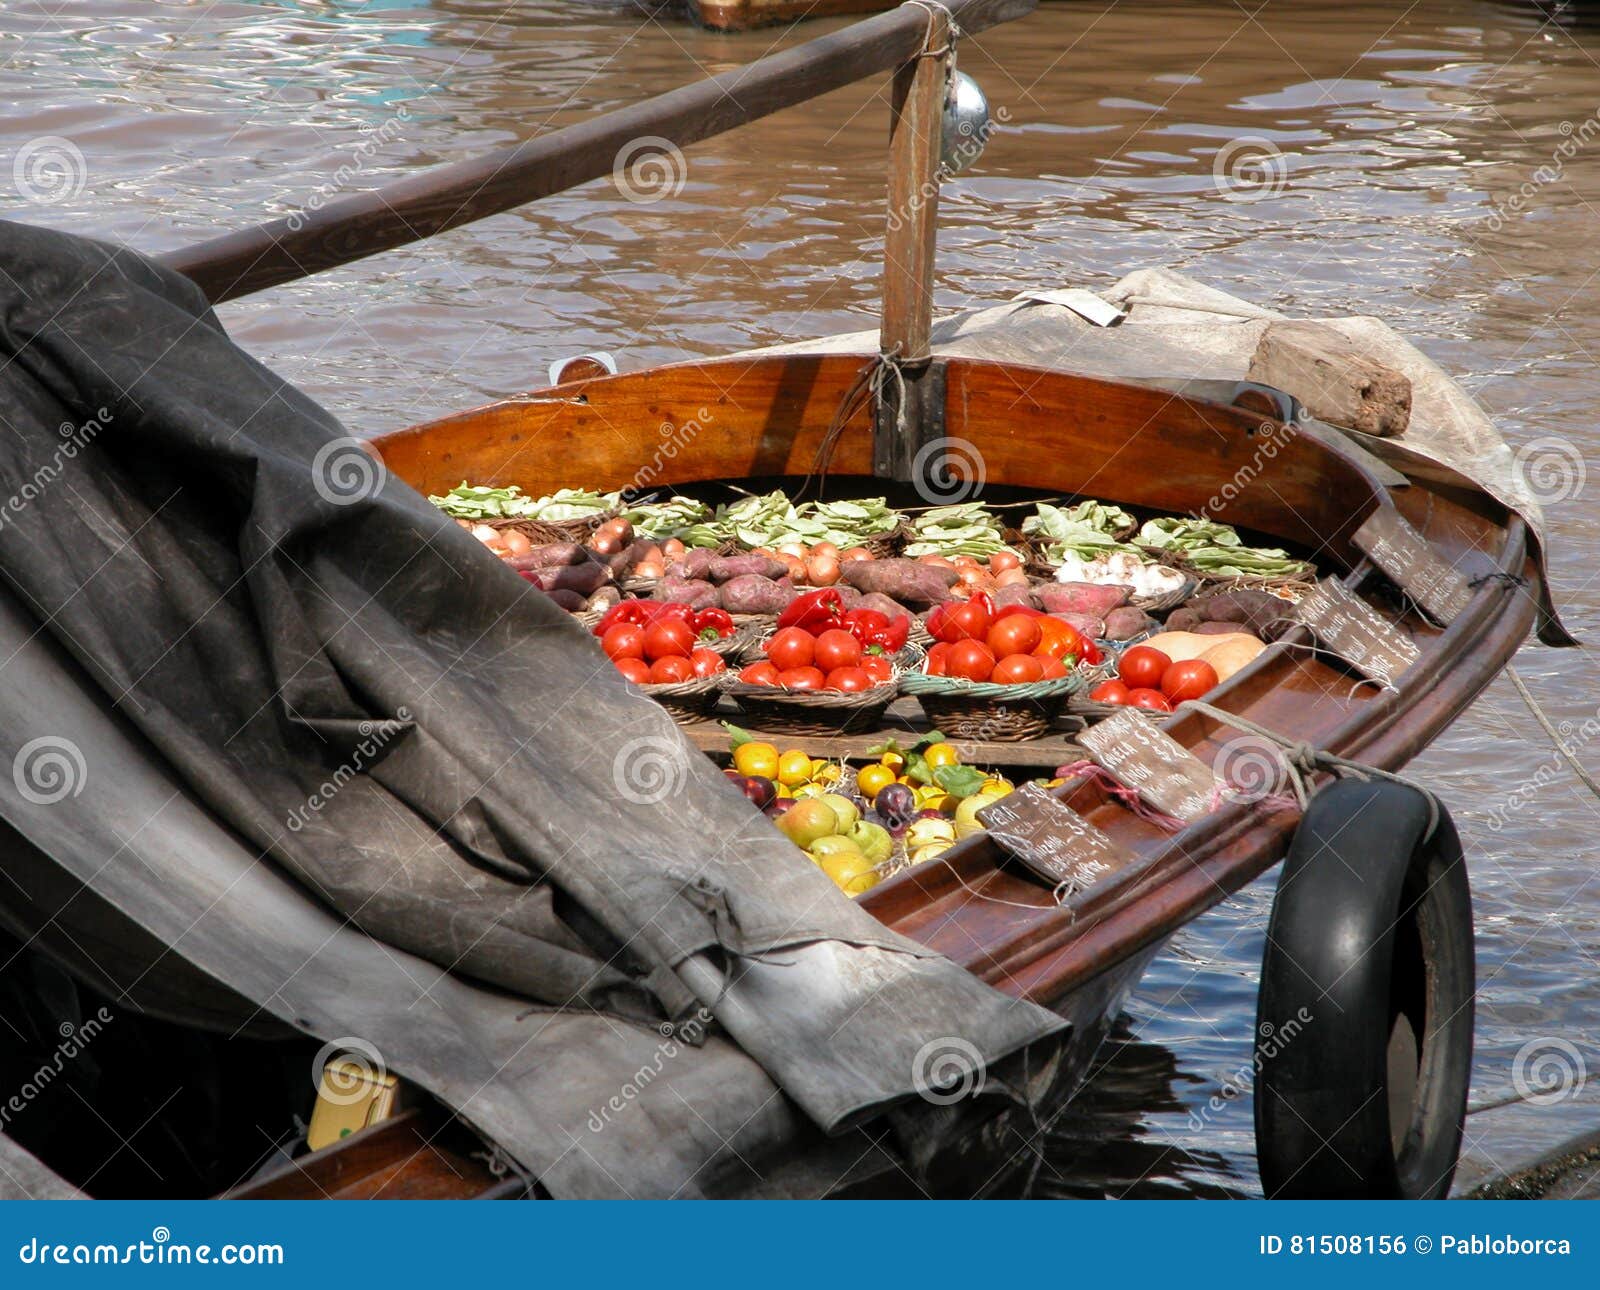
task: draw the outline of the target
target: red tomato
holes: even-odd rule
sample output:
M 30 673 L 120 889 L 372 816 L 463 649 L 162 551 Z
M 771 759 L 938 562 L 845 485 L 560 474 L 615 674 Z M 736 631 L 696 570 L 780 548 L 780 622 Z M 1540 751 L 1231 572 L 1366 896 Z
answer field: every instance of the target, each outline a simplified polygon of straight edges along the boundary
M 1164 712 L 1172 711 L 1171 705 L 1165 696 L 1159 690 L 1148 688 L 1135 688 L 1129 692 L 1126 703 L 1131 706 Z
M 1044 679 L 1044 669 L 1041 661 L 1029 654 L 1014 654 L 1001 659 L 995 664 L 990 678 L 994 683 L 1011 684 L 1027 683 Z
M 637 684 L 649 683 L 651 666 L 641 659 L 631 658 L 623 658 L 614 661 L 618 670 L 627 680 Z
M 991 624 L 990 616 L 981 604 L 970 601 L 964 603 L 946 605 L 944 613 L 930 620 L 929 630 L 939 640 L 952 643 L 967 640 L 984 641 Z
M 1118 675 L 1133 689 L 1147 688 L 1152 689 L 1159 687 L 1162 677 L 1172 661 L 1165 653 L 1147 646 L 1135 646 L 1124 653 L 1118 665 Z
M 603 650 L 613 661 L 625 658 L 640 659 L 644 658 L 645 635 L 644 630 L 636 625 L 618 623 L 608 629 L 601 640 Z
M 663 617 L 650 624 L 645 630 L 643 643 L 644 657 L 653 663 L 664 658 L 673 657 L 688 658 L 697 643 L 691 625 L 681 619 Z
M 1173 662 L 1163 674 L 1159 688 L 1174 705 L 1187 700 L 1198 700 L 1219 684 L 1218 674 L 1210 664 L 1200 659 Z
M 861 643 L 850 632 L 840 629 L 829 629 L 816 638 L 814 650 L 814 664 L 826 673 L 845 668 L 856 668 L 860 663 L 862 655 Z
M 1041 645 L 1042 632 L 1037 619 L 1024 615 L 1010 615 L 993 623 L 987 634 L 987 644 L 997 658 L 1003 660 L 1012 655 L 1030 655 Z
M 815 639 L 810 632 L 798 627 L 780 629 L 768 642 L 765 651 L 772 664 L 781 671 L 809 667 L 813 662 L 815 655 Z
M 693 667 L 687 657 L 675 655 L 666 655 L 653 662 L 650 667 L 649 678 L 651 684 L 678 683 L 692 679 L 694 675 Z
M 1094 687 L 1089 694 L 1090 700 L 1095 702 L 1121 705 L 1127 703 L 1131 692 L 1127 684 L 1120 680 L 1110 679 Z
M 948 668 L 948 657 L 953 645 L 947 642 L 937 642 L 928 649 L 924 670 L 928 675 L 939 676 L 949 675 Z
M 773 686 L 778 685 L 779 671 L 772 663 L 764 661 L 749 665 L 742 669 L 738 675 L 740 681 L 749 684 Z
M 893 679 L 893 665 L 887 657 L 882 655 L 866 654 L 862 659 L 861 668 L 875 685 L 886 683 Z
M 824 687 L 826 678 L 820 670 L 813 666 L 803 666 L 782 670 L 779 674 L 778 683 L 781 687 L 792 690 L 816 690 Z
M 691 669 L 695 677 L 702 678 L 715 675 L 725 670 L 726 664 L 721 655 L 707 648 L 696 648 L 690 656 Z
M 1036 653 L 1033 657 L 1039 659 L 1042 667 L 1042 678 L 1049 680 L 1066 678 L 1070 673 L 1064 662 L 1060 659 L 1049 657 L 1043 657 Z
M 871 688 L 873 682 L 862 667 L 844 666 L 833 669 L 827 673 L 823 688 L 848 692 L 858 692 Z
M 955 677 L 960 677 L 977 682 L 987 681 L 993 672 L 996 660 L 993 653 L 984 642 L 974 639 L 964 639 L 952 645 L 947 659 L 948 675 Z

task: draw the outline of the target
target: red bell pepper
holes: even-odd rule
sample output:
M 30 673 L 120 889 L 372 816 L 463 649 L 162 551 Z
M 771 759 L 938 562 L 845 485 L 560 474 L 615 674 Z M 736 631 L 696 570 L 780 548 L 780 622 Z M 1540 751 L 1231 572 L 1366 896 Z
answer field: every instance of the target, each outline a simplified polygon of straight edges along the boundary
M 727 612 L 719 608 L 711 607 L 694 612 L 691 624 L 697 638 L 705 640 L 726 638 L 734 632 L 734 622 Z
M 877 647 L 884 653 L 894 653 L 903 647 L 909 634 L 910 620 L 909 615 L 896 615 L 893 619 L 881 612 L 869 609 L 853 609 L 843 615 L 842 626 L 866 648 Z
M 840 626 L 844 617 L 842 596 L 835 588 L 824 588 L 797 596 L 778 617 L 776 628 L 798 627 L 815 634 Z
M 664 602 L 641 600 L 626 600 L 613 605 L 592 630 L 595 636 L 602 636 L 613 626 L 620 624 L 640 626 L 647 626 L 659 618 L 680 618 L 693 627 L 693 610 L 686 604 L 679 602 Z

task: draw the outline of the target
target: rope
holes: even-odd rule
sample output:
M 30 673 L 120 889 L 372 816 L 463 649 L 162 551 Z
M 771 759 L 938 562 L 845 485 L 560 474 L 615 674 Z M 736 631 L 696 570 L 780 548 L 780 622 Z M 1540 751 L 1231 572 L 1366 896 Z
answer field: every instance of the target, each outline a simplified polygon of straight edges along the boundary
M 1317 772 L 1328 772 L 1339 776 L 1363 780 L 1380 779 L 1414 789 L 1426 798 L 1429 808 L 1429 825 L 1423 841 L 1431 838 L 1439 822 L 1442 808 L 1432 792 L 1402 776 L 1338 756 L 1307 742 L 1290 739 L 1262 725 L 1199 700 L 1188 700 L 1178 706 L 1178 712 L 1192 711 L 1207 716 L 1221 724 L 1265 740 L 1279 747 L 1297 803 L 1303 812 L 1308 805 L 1310 795 L 1306 781 Z
M 953 63 L 953 53 L 956 40 L 963 34 L 951 11 L 937 0 L 907 0 L 907 5 L 913 5 L 924 8 L 928 15 L 922 51 L 916 57 L 920 58 L 942 58 L 950 55 Z M 949 39 L 945 46 L 936 50 L 930 48 L 933 37 L 934 24 L 937 14 L 943 12 L 948 25 Z
M 1543 711 L 1514 667 L 1508 667 L 1507 672 L 1514 686 L 1527 707 L 1544 730 L 1558 753 L 1569 765 L 1580 780 L 1596 797 L 1600 797 L 1600 785 L 1580 763 L 1547 715 Z
M 881 406 L 883 388 L 890 375 L 896 381 L 902 418 L 904 406 L 904 378 L 898 367 L 896 352 L 877 354 L 859 373 L 845 393 L 817 448 L 810 470 L 795 493 L 797 498 L 805 496 L 813 479 L 817 477 L 819 497 L 839 440 L 850 419 L 855 416 L 869 396 L 874 407 Z

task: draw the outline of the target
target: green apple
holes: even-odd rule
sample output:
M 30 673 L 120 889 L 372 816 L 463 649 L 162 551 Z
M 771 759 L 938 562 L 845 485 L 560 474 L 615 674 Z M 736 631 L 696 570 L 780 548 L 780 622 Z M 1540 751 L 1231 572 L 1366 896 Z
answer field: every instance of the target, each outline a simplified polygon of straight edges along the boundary
M 811 857 L 825 873 L 848 895 L 856 895 L 869 889 L 877 883 L 878 877 L 874 864 L 847 838 L 834 836 L 821 839 L 810 848 Z
M 910 859 L 913 866 L 922 864 L 935 859 L 948 849 L 954 843 L 944 842 L 935 842 L 922 846 L 911 853 Z
M 846 833 L 860 818 L 860 812 L 856 804 L 849 799 L 837 793 L 827 793 L 821 798 L 835 813 L 838 823 L 837 833 Z
M 834 834 L 838 831 L 838 819 L 833 809 L 822 799 L 800 799 L 774 821 L 778 828 L 797 846 L 808 848 L 818 840 Z
M 928 845 L 937 843 L 947 845 L 954 842 L 957 836 L 955 824 L 948 820 L 929 817 L 914 820 L 904 837 L 908 852 L 913 852 Z
M 846 836 L 857 845 L 863 855 L 875 864 L 880 864 L 889 858 L 893 850 L 893 839 L 887 830 L 880 825 L 858 819 L 850 828 Z
M 1004 795 L 1003 793 L 979 793 L 962 800 L 956 809 L 954 816 L 955 833 L 958 839 L 983 830 L 984 826 L 977 817 L 977 812 L 981 810 Z

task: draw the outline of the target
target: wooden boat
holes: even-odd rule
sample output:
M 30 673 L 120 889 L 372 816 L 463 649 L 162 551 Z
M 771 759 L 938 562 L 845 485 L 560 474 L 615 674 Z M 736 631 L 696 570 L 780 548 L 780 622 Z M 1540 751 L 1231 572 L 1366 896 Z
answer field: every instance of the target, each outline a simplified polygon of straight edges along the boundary
M 918 451 L 941 437 L 963 440 L 982 454 L 988 489 L 1098 498 L 1149 513 L 1195 513 L 1254 460 L 1263 433 L 1279 441 L 1263 487 L 1242 490 L 1230 505 L 1229 522 L 1305 554 L 1379 609 L 1387 630 L 1415 644 L 1415 658 L 1389 687 L 1366 684 L 1298 627 L 1208 698 L 1217 713 L 1186 711 L 1164 722 L 1165 733 L 1203 766 L 1218 767 L 1259 730 L 1274 731 L 1315 752 L 1394 772 L 1424 748 L 1505 666 L 1534 623 L 1541 567 L 1526 521 L 1486 491 L 1421 472 L 1401 485 L 1340 438 L 1293 431 L 1291 403 L 1253 389 L 1224 401 L 1042 365 L 937 353 L 929 345 L 933 201 L 890 234 L 883 349 L 898 356 L 906 393 L 872 402 L 859 397 L 881 349 L 744 355 L 621 374 L 576 373 L 559 384 L 383 437 L 375 445 L 389 471 L 423 493 L 443 492 L 464 479 L 541 494 L 559 487 L 626 489 L 656 454 L 664 425 L 696 427 L 651 477 L 652 488 L 798 483 L 831 440 L 830 489 L 878 493 L 915 486 Z M 940 952 L 998 990 L 1051 1007 L 1073 1023 L 1055 1085 L 1070 1093 L 1137 977 L 1174 931 L 1283 860 L 1308 823 L 1294 800 L 1219 798 L 1177 832 L 1134 810 L 1092 778 L 1060 787 L 1054 797 L 1108 837 L 1123 862 L 1063 901 L 990 832 L 971 835 L 935 865 L 906 870 L 859 899 L 884 924 Z M 168 257 L 219 300 L 357 257 L 589 178 L 615 139 L 653 132 L 684 143 L 882 67 L 898 67 L 890 202 L 925 190 L 936 154 L 941 63 L 915 55 L 932 38 L 926 8 L 909 6 L 866 24 L 847 45 L 828 37 L 741 74 L 745 107 L 707 124 L 694 118 L 729 98 L 721 77 L 523 152 L 447 168 L 438 180 L 406 184 Z M 1459 960 L 1463 910 L 1414 880 L 1428 865 L 1449 869 L 1464 894 L 1458 859 L 1406 823 L 1404 788 L 1395 791 L 1393 841 L 1368 848 L 1395 882 L 1360 908 L 1383 947 L 1372 1015 L 1358 1013 L 1378 1110 L 1337 1141 L 1380 1159 L 1373 1176 L 1331 1182 L 1321 1145 L 1287 1147 L 1319 1162 L 1299 1186 L 1436 1196 L 1447 1186 L 1459 1137 L 1470 1009 L 1458 1006 L 1471 969 Z M 232 1195 L 486 1195 L 505 1189 L 474 1161 L 472 1143 L 432 1146 L 452 1118 L 449 1106 L 430 1102 L 254 1180 Z M 1444 623 L 1424 612 L 1377 568 L 1356 534 L 1373 523 L 1413 535 L 1435 558 L 1472 579 Z M 967 31 L 1027 10 L 1021 0 L 959 0 L 952 8 Z M 843 1146 L 813 1137 L 777 1145 L 768 1179 Z M 991 763 L 1034 771 L 1062 751 L 1047 742 L 1042 751 L 984 750 Z M 1308 1058 L 1337 1059 L 1337 1047 L 1306 1042 L 1284 1072 L 1288 1094 Z M 1293 998 L 1294 983 L 1279 973 L 1273 1007 Z

